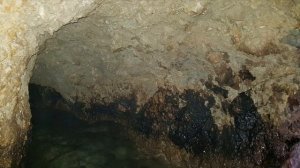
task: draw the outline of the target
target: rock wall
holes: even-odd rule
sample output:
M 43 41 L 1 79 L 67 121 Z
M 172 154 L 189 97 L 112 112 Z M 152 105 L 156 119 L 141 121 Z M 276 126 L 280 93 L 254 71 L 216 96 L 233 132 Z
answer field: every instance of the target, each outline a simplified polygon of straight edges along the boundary
M 129 112 L 130 122 L 136 130 L 148 137 L 163 139 L 153 144 L 171 144 L 190 153 L 207 158 L 211 164 L 217 153 L 223 157 L 237 159 L 233 167 L 252 167 L 262 166 L 275 157 L 277 167 L 287 154 L 293 144 L 299 140 L 299 108 L 300 104 L 299 89 L 300 76 L 299 61 L 299 15 L 300 1 L 269 0 L 265 1 L 254 0 L 241 2 L 237 0 L 174 0 L 170 1 L 162 0 L 151 1 L 137 0 L 106 0 L 90 16 L 63 27 L 41 47 L 31 82 L 36 84 L 53 88 L 60 93 L 68 100 L 76 104 L 80 102 L 86 105 L 79 117 L 89 121 L 98 120 L 98 114 L 110 115 L 116 118 L 122 112 Z M 191 159 L 185 159 L 181 151 L 175 158 L 166 145 L 158 147 L 168 160 L 196 167 L 205 166 L 200 163 L 192 164 Z
M 17 165 L 21 157 L 20 151 L 26 138 L 26 134 L 29 127 L 30 113 L 28 101 L 28 84 L 35 61 L 37 51 L 39 50 L 39 57 L 32 81 L 34 83 L 53 87 L 69 100 L 73 101 L 109 103 L 119 98 L 133 95 L 137 101 L 137 110 L 150 99 L 159 87 L 176 88 L 182 92 L 186 89 L 199 90 L 205 90 L 211 93 L 216 101 L 214 106 L 209 108 L 212 112 L 212 118 L 217 127 L 221 128 L 225 125 L 234 125 L 232 117 L 222 112 L 224 106 L 235 99 L 241 93 L 247 91 L 251 93 L 251 98 L 263 120 L 281 126 L 283 131 L 289 126 L 293 127 L 297 121 L 287 119 L 298 116 L 299 98 L 298 88 L 299 82 L 299 55 L 295 47 L 299 47 L 297 29 L 299 29 L 299 0 L 272 0 L 264 1 L 254 0 L 243 2 L 236 0 L 217 0 L 213 1 L 203 0 L 146 1 L 142 0 L 107 0 L 103 1 L 85 0 L 59 1 L 33 0 L 29 1 L 23 0 L 16 1 L 2 0 L 0 4 L 0 111 L 0 167 L 13 167 Z M 61 26 L 85 16 L 98 5 L 101 6 L 87 17 L 66 26 L 52 36 Z M 298 135 L 297 131 L 289 130 L 292 137 Z
M 87 103 L 94 101 L 107 104 L 121 97 L 135 96 L 137 100 L 137 110 L 161 87 L 174 87 L 182 91 L 186 89 L 207 90 L 213 94 L 217 104 L 212 107 L 214 121 L 219 127 L 232 124 L 232 118 L 222 112 L 224 104 L 230 102 L 242 92 L 250 91 L 258 111 L 265 121 L 270 121 L 276 125 L 285 121 L 289 116 L 286 111 L 289 96 L 293 96 L 298 89 L 299 81 L 299 54 L 296 49 L 298 36 L 291 35 L 299 26 L 299 1 L 283 1 L 277 0 L 261 1 L 255 0 L 244 2 L 233 0 L 226 1 L 222 0 L 211 1 L 201 0 L 149 1 L 131 0 L 127 1 L 119 0 L 107 0 L 89 16 L 76 23 L 64 26 L 49 39 L 41 49 L 31 82 L 37 84 L 54 88 L 70 101 L 79 101 Z
M 0 0 L 0 59 L 0 168 L 13 167 L 17 167 L 22 156 L 21 152 L 27 136 L 27 132 L 30 126 L 30 112 L 28 100 L 28 84 L 31 76 L 31 72 L 35 62 L 36 54 L 39 48 L 39 45 L 55 31 L 63 25 L 76 20 L 81 17 L 85 16 L 94 8 L 99 4 L 92 0 L 80 0 L 64 1 L 56 0 L 52 1 L 42 0 Z

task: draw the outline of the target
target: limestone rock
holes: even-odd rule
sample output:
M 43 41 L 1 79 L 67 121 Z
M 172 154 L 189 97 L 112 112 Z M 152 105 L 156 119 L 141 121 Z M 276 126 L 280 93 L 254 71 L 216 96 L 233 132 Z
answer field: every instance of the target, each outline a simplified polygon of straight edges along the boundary
M 40 0 L 24 1 L 15 1 L 5 0 L 0 2 L 0 53 L 0 141 L 0 167 L 14 167 L 19 163 L 21 156 L 21 150 L 26 140 L 28 128 L 30 127 L 30 111 L 28 101 L 28 85 L 38 49 L 38 45 L 44 42 L 42 36 L 51 34 L 64 24 L 71 21 L 75 21 L 79 18 L 87 15 L 97 4 L 94 0 L 87 0 L 83 1 L 79 0 L 65 1 L 61 1 L 57 0 L 53 1 Z
M 296 18 L 290 16 L 295 15 L 279 2 L 265 1 L 240 2 L 235 0 L 226 1 L 222 0 L 213 1 L 195 0 L 183 1 L 179 0 L 171 1 L 147 1 L 133 0 L 124 2 L 120 0 L 109 0 L 103 2 L 102 6 L 96 9 L 90 16 L 80 20 L 76 23 L 65 26 L 55 33 L 53 37 L 46 42 L 38 57 L 31 82 L 45 86 L 53 87 L 70 101 L 80 101 L 88 104 L 91 100 L 106 104 L 119 98 L 134 95 L 137 99 L 137 105 L 141 107 L 156 92 L 159 87 L 174 87 L 180 90 L 191 89 L 207 89 L 207 82 L 212 83 L 208 86 L 218 87 L 227 91 L 229 95 L 225 98 L 213 93 L 218 105 L 212 107 L 215 122 L 220 126 L 228 123 L 221 107 L 223 101 L 232 101 L 239 93 L 250 90 L 259 112 L 265 120 L 270 121 L 276 125 L 286 120 L 288 116 L 285 111 L 288 96 L 298 89 L 299 81 L 299 72 L 297 51 L 288 45 L 281 43 L 281 39 L 287 35 L 297 24 Z M 205 12 L 201 12 L 205 7 Z
M 289 104 L 288 98 L 299 90 L 299 55 L 294 47 L 281 43 L 281 39 L 289 34 L 290 30 L 299 28 L 299 1 L 271 0 L 266 1 L 256 0 L 244 2 L 236 0 L 217 0 L 213 1 L 199 0 L 184 1 L 180 0 L 158 0 L 154 1 L 138 0 L 125 1 L 121 0 L 70 0 L 66 1 L 56 0 L 51 1 L 43 0 L 20 1 L 2 0 L 0 4 L 0 146 L 0 167 L 7 167 L 16 166 L 21 157 L 20 151 L 26 139 L 26 134 L 30 124 L 30 113 L 28 101 L 28 85 L 38 50 L 39 54 L 32 81 L 34 83 L 53 87 L 69 100 L 73 101 L 77 100 L 88 103 L 91 99 L 96 99 L 99 103 L 111 102 L 118 98 L 134 94 L 139 104 L 143 104 L 156 92 L 158 87 L 173 87 L 179 90 L 192 89 L 208 89 L 207 86 L 227 90 L 221 94 L 214 93 L 215 89 L 208 91 L 213 93 L 217 105 L 212 107 L 214 122 L 220 127 L 229 123 L 221 109 L 222 103 L 233 100 L 238 94 L 249 90 L 259 113 L 265 121 L 278 125 L 291 117 L 287 108 Z M 64 27 L 57 31 L 62 25 L 72 22 Z M 91 10 L 100 5 L 97 9 L 90 14 Z

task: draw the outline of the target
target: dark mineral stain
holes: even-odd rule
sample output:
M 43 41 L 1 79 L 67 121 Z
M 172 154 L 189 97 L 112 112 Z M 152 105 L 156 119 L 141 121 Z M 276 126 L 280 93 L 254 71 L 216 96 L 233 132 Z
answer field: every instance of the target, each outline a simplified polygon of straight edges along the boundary
M 220 66 L 215 68 L 215 70 L 218 75 L 216 79 L 220 85 L 226 85 L 234 88 L 238 87 L 236 85 L 236 83 L 234 79 L 235 75 L 234 72 L 231 67 L 230 67 L 226 64 L 221 64 Z
M 174 121 L 176 112 L 179 110 L 179 95 L 176 91 L 172 91 L 168 89 L 159 88 L 158 90 L 148 101 L 141 109 L 138 113 L 138 115 L 136 119 L 135 120 L 135 125 L 134 127 L 139 131 L 146 134 L 148 137 L 151 132 L 151 136 L 152 136 L 156 137 L 166 133 L 166 131 L 168 128 L 172 123 Z
M 234 126 L 228 126 L 223 129 L 222 133 L 219 138 L 222 148 L 224 155 L 226 155 L 236 159 L 237 158 L 243 159 L 250 162 L 249 163 L 255 164 L 251 167 L 279 167 L 281 160 L 286 153 L 286 145 L 283 141 L 277 130 L 268 124 L 263 121 L 249 93 L 245 92 L 242 92 L 232 101 L 228 107 L 228 111 L 234 118 Z
M 155 137 L 163 135 L 167 135 L 175 144 L 184 149 L 195 154 L 201 154 L 212 149 L 216 145 L 217 139 L 217 127 L 214 123 L 210 110 L 211 107 L 216 103 L 212 96 L 191 90 L 187 90 L 183 93 L 179 94 L 178 92 L 160 88 L 149 100 L 140 111 L 137 118 L 135 120 L 135 128 L 146 135 L 149 136 Z M 187 103 L 183 107 L 180 107 L 179 102 L 181 100 Z
M 254 160 L 257 164 L 261 164 L 264 159 L 266 145 L 265 142 L 265 132 L 264 124 L 261 117 L 258 113 L 253 101 L 247 93 L 244 92 L 239 94 L 231 103 L 230 112 L 234 117 L 234 122 L 235 126 L 233 130 L 233 142 L 235 147 L 235 151 L 243 157 L 254 155 Z
M 253 76 L 250 71 L 244 68 L 243 69 L 239 71 L 239 77 L 243 80 L 248 80 L 253 81 L 257 78 Z
M 187 102 L 186 106 L 181 109 L 176 115 L 176 120 L 173 124 L 170 130 L 169 135 L 170 139 L 177 145 L 195 154 L 202 154 L 206 152 L 211 150 L 216 144 L 217 137 L 216 133 L 217 131 L 217 127 L 214 123 L 210 110 L 205 104 L 205 99 L 197 92 L 191 90 L 187 90 L 181 95 L 183 99 Z
M 234 119 L 234 125 L 224 126 L 221 132 L 215 124 L 211 113 L 210 108 L 215 105 L 215 101 L 212 96 L 199 91 L 190 90 L 186 90 L 182 93 L 175 92 L 167 89 L 159 89 L 149 101 L 143 107 L 135 121 L 136 129 L 148 136 L 155 137 L 164 135 L 168 135 L 171 141 L 176 145 L 195 155 L 202 156 L 221 154 L 237 163 L 241 160 L 247 162 L 245 167 L 255 167 L 259 166 L 264 167 L 278 167 L 280 163 L 275 160 L 285 155 L 285 145 L 277 134 L 276 130 L 266 126 L 258 112 L 256 107 L 250 95 L 246 92 L 241 93 L 231 102 L 223 101 L 222 106 L 223 110 L 231 115 Z M 179 106 L 179 100 L 184 101 L 185 105 L 182 107 Z

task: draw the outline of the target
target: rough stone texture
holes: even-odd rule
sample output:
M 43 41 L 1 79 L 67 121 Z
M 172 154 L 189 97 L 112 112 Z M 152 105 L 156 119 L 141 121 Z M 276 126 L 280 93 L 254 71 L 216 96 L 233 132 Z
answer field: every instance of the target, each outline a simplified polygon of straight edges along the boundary
M 289 1 L 273 0 L 263 1 L 255 0 L 244 2 L 236 0 L 217 0 L 213 1 L 199 0 L 148 1 L 140 0 L 107 0 L 88 17 L 82 19 L 77 23 L 66 25 L 53 35 L 41 48 L 31 82 L 37 84 L 54 88 L 71 102 L 83 102 L 90 106 L 82 118 L 88 120 L 95 120 L 98 113 L 110 113 L 116 116 L 115 111 L 138 113 L 133 123 L 136 129 L 149 137 L 166 139 L 182 149 L 199 156 L 209 157 L 210 152 L 216 152 L 230 158 L 243 159 L 254 166 L 266 164 L 270 157 L 278 162 L 286 156 L 291 144 L 297 141 L 299 124 L 298 118 L 299 94 L 298 94 L 300 78 L 298 42 L 299 16 L 300 1 Z M 296 116 L 295 120 L 289 119 Z
M 28 83 L 30 79 L 31 73 L 35 60 L 39 44 L 43 43 L 45 38 L 49 36 L 61 26 L 71 21 L 75 21 L 79 18 L 87 15 L 97 4 L 92 0 L 80 0 L 64 1 L 56 0 L 52 1 L 42 0 L 0 0 L 0 59 L 0 168 L 12 167 L 16 167 L 20 160 L 22 154 L 21 151 L 25 141 L 27 132 L 30 125 L 30 111 L 28 101 Z
M 186 89 L 208 89 L 212 91 L 216 100 L 216 105 L 212 107 L 214 121 L 219 127 L 232 124 L 232 117 L 222 112 L 222 105 L 233 100 L 239 93 L 250 90 L 256 106 L 264 121 L 270 121 L 276 125 L 286 120 L 289 116 L 286 110 L 288 97 L 298 90 L 299 78 L 299 54 L 294 47 L 281 42 L 283 38 L 289 38 L 288 34 L 299 25 L 298 21 L 300 1 L 285 1 L 277 0 L 261 1 L 255 0 L 244 2 L 236 0 L 222 0 L 210 1 L 202 0 L 176 1 L 106 0 L 92 15 L 83 19 L 76 23 L 65 26 L 46 42 L 39 55 L 32 80 L 33 83 L 53 87 L 67 99 L 73 101 L 89 102 L 93 100 L 104 103 L 109 103 L 118 98 L 135 94 L 137 101 L 137 110 L 156 92 L 159 87 L 173 86 L 182 91 Z
M 201 90 L 210 90 L 215 100 L 215 105 L 210 108 L 214 122 L 219 129 L 224 125 L 234 125 L 233 118 L 228 114 L 223 112 L 224 107 L 241 93 L 250 90 L 252 98 L 257 109 L 263 120 L 278 125 L 292 124 L 297 125 L 297 121 L 287 122 L 290 117 L 298 116 L 292 106 L 298 106 L 289 101 L 299 90 L 299 54 L 295 48 L 287 44 L 292 44 L 297 47 L 298 41 L 291 39 L 285 44 L 281 43 L 285 37 L 299 38 L 295 35 L 289 36 L 290 31 L 299 27 L 300 7 L 300 0 L 270 0 L 266 1 L 254 0 L 242 2 L 237 0 L 217 0 L 213 1 L 203 0 L 157 0 L 153 1 L 137 0 L 107 0 L 96 3 L 92 0 L 52 1 L 0 0 L 0 119 L 0 167 L 10 167 L 17 163 L 21 156 L 19 151 L 23 144 L 29 124 L 30 113 L 28 103 L 28 91 L 27 86 L 35 60 L 38 46 L 62 25 L 87 15 L 98 3 L 102 5 L 91 15 L 77 22 L 64 27 L 42 46 L 32 82 L 53 87 L 69 100 L 78 100 L 86 102 L 93 100 L 103 103 L 109 103 L 119 98 L 134 95 L 137 101 L 137 111 L 161 86 L 172 87 L 182 91 L 186 89 Z

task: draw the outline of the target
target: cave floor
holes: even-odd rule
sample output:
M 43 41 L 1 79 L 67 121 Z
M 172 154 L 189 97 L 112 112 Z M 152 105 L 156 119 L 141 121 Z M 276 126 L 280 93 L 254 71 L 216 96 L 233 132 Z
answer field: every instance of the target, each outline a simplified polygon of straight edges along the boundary
M 90 124 L 80 121 L 70 114 L 62 112 L 54 111 L 47 109 L 32 109 L 33 115 L 32 121 L 33 125 L 31 136 L 31 140 L 28 145 L 26 157 L 24 160 L 24 167 L 27 168 L 107 168 L 166 168 L 170 167 L 161 161 L 140 152 L 134 143 L 128 136 L 126 129 L 120 125 L 112 122 L 101 122 Z

